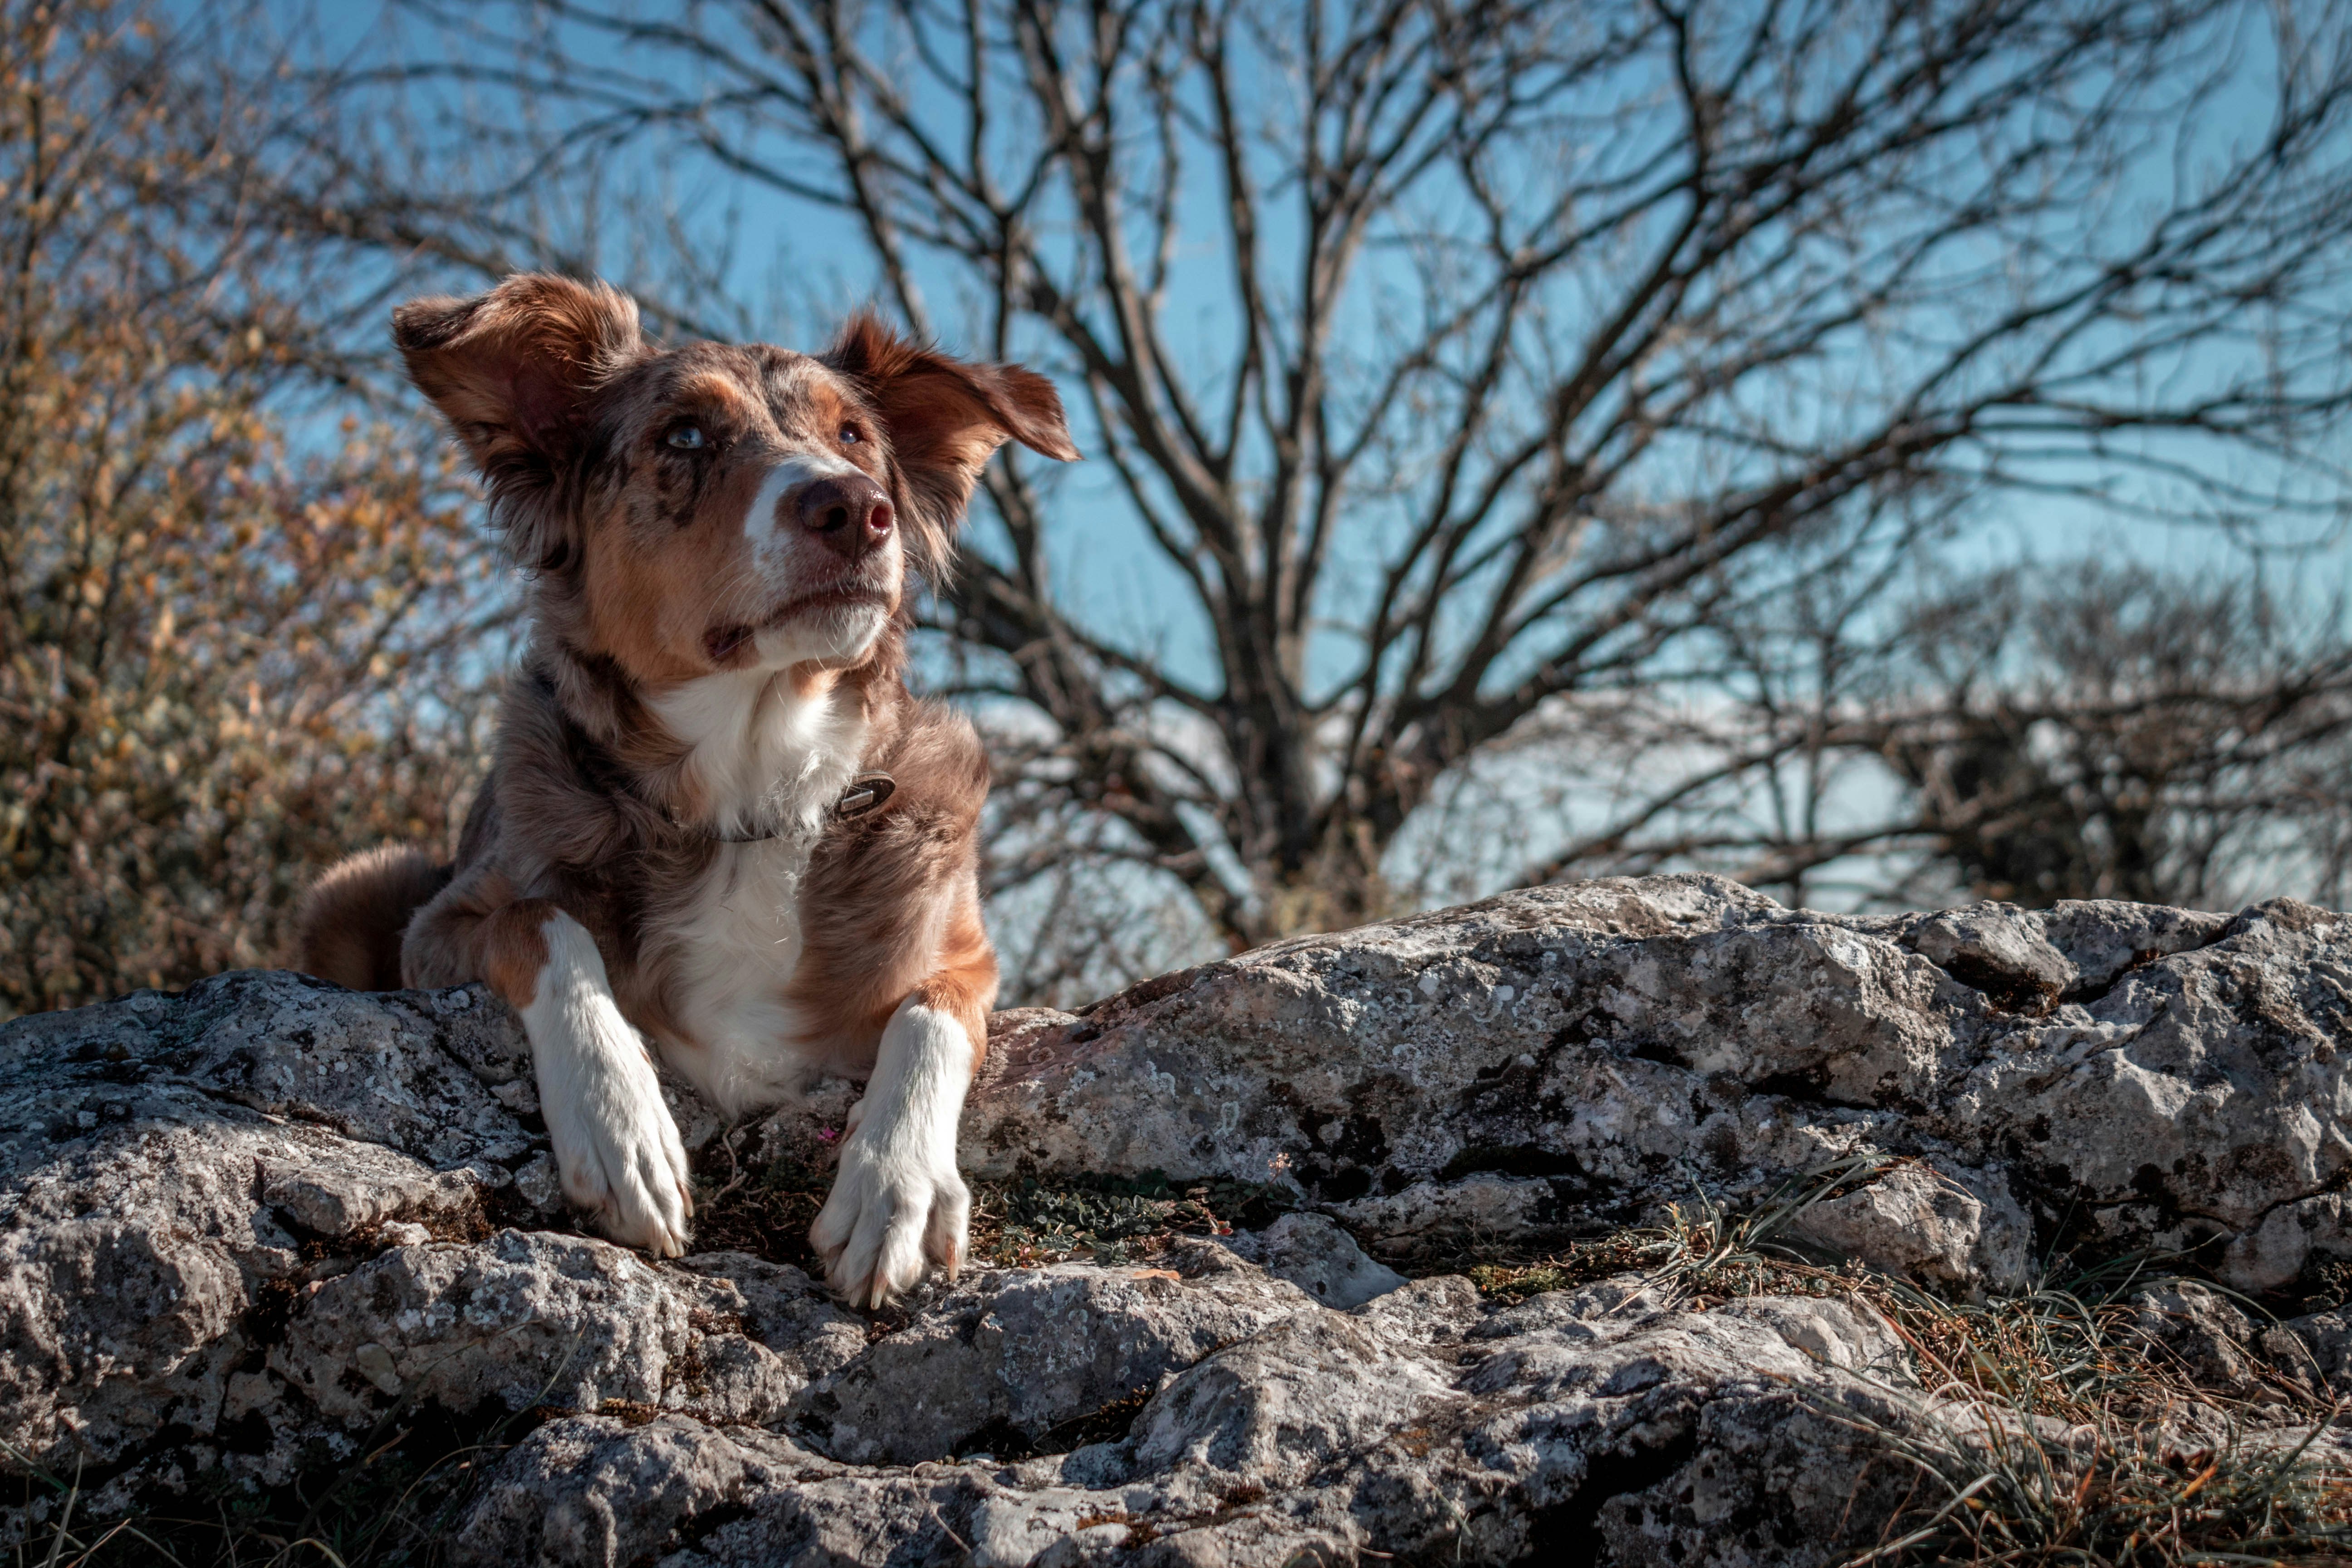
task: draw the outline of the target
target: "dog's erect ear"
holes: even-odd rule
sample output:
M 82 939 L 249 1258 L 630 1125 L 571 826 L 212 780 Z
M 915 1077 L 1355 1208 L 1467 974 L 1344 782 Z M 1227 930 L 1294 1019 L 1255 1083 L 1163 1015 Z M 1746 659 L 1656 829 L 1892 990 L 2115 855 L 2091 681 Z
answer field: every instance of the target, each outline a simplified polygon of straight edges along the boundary
M 881 416 L 911 507 L 907 540 L 918 568 L 937 582 L 946 572 L 954 533 L 987 460 L 1009 438 L 1062 462 L 1077 460 L 1057 393 L 1047 379 L 1021 366 L 963 362 L 902 338 L 869 311 L 853 316 L 824 359 L 830 367 L 856 384 Z
M 523 564 L 560 572 L 578 559 L 577 542 L 562 490 L 562 470 L 579 452 L 589 399 L 597 387 L 645 352 L 635 303 L 609 286 L 541 274 L 518 274 L 473 299 L 431 298 L 411 301 L 394 311 L 394 336 L 412 380 L 446 416 L 488 486 L 493 514 Z

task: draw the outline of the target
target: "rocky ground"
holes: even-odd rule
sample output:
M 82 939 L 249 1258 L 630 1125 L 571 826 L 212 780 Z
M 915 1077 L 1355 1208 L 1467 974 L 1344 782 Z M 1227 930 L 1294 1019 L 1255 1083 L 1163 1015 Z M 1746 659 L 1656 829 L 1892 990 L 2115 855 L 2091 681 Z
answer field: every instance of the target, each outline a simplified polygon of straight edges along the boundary
M 1866 919 L 1799 913 L 1712 878 L 1661 878 L 1521 891 L 1473 907 L 1277 946 L 1150 983 L 1082 1013 L 1003 1013 L 963 1133 L 982 1209 L 974 1269 L 878 1318 L 842 1310 L 793 1263 L 851 1089 L 823 1084 L 793 1110 L 732 1131 L 680 1101 L 704 1186 L 701 1254 L 664 1265 L 579 1234 L 563 1216 L 514 1021 L 478 990 L 355 996 L 286 973 L 243 973 L 0 1028 L 0 1461 L 17 1473 L 0 1539 L 54 1540 L 65 1508 L 99 1521 L 174 1500 L 284 1496 L 437 1430 L 467 1447 L 462 1477 L 434 1489 L 433 1552 L 456 1563 L 1297 1563 L 1368 1560 L 1800 1565 L 1948 1550 L 1954 1531 L 2000 1529 L 2119 1531 L 2183 1507 L 2259 1557 L 2325 1537 L 2342 1510 L 2331 1404 L 2352 1386 L 2352 1329 L 2337 1308 L 2352 1262 L 2352 932 L 2338 916 L 2284 900 L 2229 917 L 2108 903 Z M 2033 1291 L 2090 1268 L 2071 1296 Z

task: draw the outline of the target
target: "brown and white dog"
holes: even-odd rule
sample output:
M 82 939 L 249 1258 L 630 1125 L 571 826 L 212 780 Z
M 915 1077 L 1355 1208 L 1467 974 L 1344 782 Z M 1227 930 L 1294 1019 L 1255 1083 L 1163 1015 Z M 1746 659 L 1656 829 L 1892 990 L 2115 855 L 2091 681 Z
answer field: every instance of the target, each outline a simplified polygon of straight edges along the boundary
M 529 574 L 530 643 L 503 702 L 492 773 L 464 826 L 454 867 L 411 849 L 381 849 L 334 867 L 312 890 L 301 918 L 301 966 L 358 990 L 487 982 L 520 1013 L 565 1193 L 620 1240 L 667 1257 L 684 1250 L 691 1205 L 687 1162 L 644 1043 L 729 1116 L 778 1101 L 816 1071 L 867 1079 L 845 1131 L 836 1180 L 811 1233 L 833 1286 L 855 1303 L 878 1303 L 917 1281 L 929 1259 L 954 1272 L 966 1240 L 968 1194 L 956 1169 L 956 1129 L 998 981 L 977 898 L 975 835 L 989 768 L 971 724 L 903 685 L 910 579 L 940 576 L 981 468 L 1008 437 L 1063 461 L 1076 458 L 1055 389 L 1026 369 L 961 362 L 908 342 L 861 314 L 824 354 L 698 342 L 664 350 L 643 338 L 634 301 L 607 287 L 526 274 L 473 300 L 422 299 L 394 312 L 394 336 L 414 382 L 446 416 L 486 481 L 494 520 Z

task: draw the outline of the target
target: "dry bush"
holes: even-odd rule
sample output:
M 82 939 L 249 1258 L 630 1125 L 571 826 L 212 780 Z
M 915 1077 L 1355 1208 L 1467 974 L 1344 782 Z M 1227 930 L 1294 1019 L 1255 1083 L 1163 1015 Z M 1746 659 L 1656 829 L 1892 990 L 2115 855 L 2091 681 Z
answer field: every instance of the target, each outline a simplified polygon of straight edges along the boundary
M 16 6 L 0 21 L 0 1015 L 80 1003 L 278 959 L 293 898 L 327 859 L 388 837 L 433 839 L 442 835 L 482 691 L 461 656 L 494 613 L 501 586 L 468 537 L 459 493 L 420 440 L 330 418 L 300 397 L 327 359 L 300 307 L 331 290 L 274 236 L 243 220 L 241 139 L 257 114 L 200 83 L 204 58 L 131 6 Z

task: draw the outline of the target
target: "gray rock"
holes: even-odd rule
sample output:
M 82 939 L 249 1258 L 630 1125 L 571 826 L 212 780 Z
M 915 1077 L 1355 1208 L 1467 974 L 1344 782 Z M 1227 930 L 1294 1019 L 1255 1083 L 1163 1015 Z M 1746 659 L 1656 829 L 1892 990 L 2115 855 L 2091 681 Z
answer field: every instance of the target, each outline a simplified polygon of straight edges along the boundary
M 492 1081 L 527 1067 L 511 1017 L 467 991 L 359 997 L 286 973 L 236 973 L 205 982 L 174 998 L 144 993 L 110 1005 L 19 1019 L 0 1029 L 0 1443 L 63 1468 L 113 1463 L 173 1426 L 207 1439 L 251 1402 L 229 1386 L 319 1266 L 304 1262 L 305 1239 L 338 1244 L 407 1223 L 430 1235 L 482 1231 L 484 1205 L 509 1183 L 506 1166 L 530 1153 L 532 1138 L 492 1093 Z M 282 1479 L 283 1452 L 255 1460 L 262 1472 Z
M 1475 1173 L 1459 1180 L 1415 1182 L 1397 1193 L 1362 1197 L 1331 1205 L 1330 1211 L 1358 1234 L 1368 1237 L 1374 1253 L 1391 1261 L 1410 1263 L 1488 1249 L 1499 1244 L 1550 1245 L 1567 1241 L 1593 1228 L 1580 1211 L 1587 1185 L 1572 1179 L 1558 1181 Z
M 1882 1402 L 1867 1385 L 1845 1388 L 1835 1402 L 1799 1393 L 1761 1393 L 1709 1402 L 1697 1415 L 1685 1439 L 1696 1457 L 1648 1486 L 1610 1496 L 1597 1508 L 1595 1559 L 1633 1568 L 1802 1568 L 1845 1562 L 1878 1542 L 1855 1529 L 1857 1521 L 1886 1519 L 1909 1496 L 1917 1478 L 1885 1461 L 1885 1442 L 1871 1427 L 1916 1440 L 1919 1417 L 1901 1404 Z M 1602 1449 L 1600 1459 L 1643 1473 L 1619 1450 Z
M 841 1324 L 838 1339 L 807 1321 L 781 1323 L 786 1354 L 744 1332 L 748 1296 L 730 1279 L 664 1265 L 598 1239 L 506 1230 L 478 1245 L 434 1244 L 398 1247 L 319 1288 L 291 1321 L 286 1342 L 270 1354 L 270 1367 L 327 1420 L 355 1431 L 373 1426 L 394 1402 L 423 1400 L 458 1412 L 492 1405 L 511 1412 L 541 1405 L 595 1413 L 609 1404 L 690 1409 L 717 1420 L 759 1424 L 777 1420 L 811 1378 L 807 1357 L 792 1352 L 813 1348 L 827 1371 L 847 1361 L 856 1321 L 812 1297 L 810 1307 Z
M 2047 939 L 2041 922 L 2030 912 L 2012 905 L 1988 902 L 1931 915 L 1916 923 L 1906 934 L 1906 943 L 1946 973 L 2009 1011 L 2045 1012 L 2079 976 L 2074 964 Z
M 2161 957 L 2206 946 L 2218 938 L 2231 922 L 2227 915 L 2106 900 L 2062 900 L 2053 910 L 2040 916 L 2045 939 L 2059 950 L 2078 973 L 2077 984 L 2085 991 L 2105 992 L 2125 971 Z
M 513 1187 L 517 1194 L 536 1215 L 551 1215 L 561 1211 L 564 1202 L 561 1186 L 561 1172 L 551 1152 L 540 1152 L 517 1167 L 512 1173 Z
M 2289 1285 L 2314 1264 L 2352 1259 L 2352 1199 L 2332 1191 L 2280 1204 L 2231 1240 L 2225 1254 L 2224 1267 L 2232 1281 L 2251 1289 L 2274 1289 Z
M 1799 1214 L 1789 1228 L 1791 1234 L 1884 1271 L 1980 1296 L 1987 1290 L 2013 1291 L 2026 1283 L 2032 1238 L 2027 1217 L 2003 1187 L 1989 1183 L 1983 1195 L 1926 1162 L 1906 1162 L 1855 1191 L 1812 1204 Z
M 1568 1543 L 1612 1563 L 1830 1563 L 1874 1543 L 1907 1485 L 1885 1442 L 1983 1446 L 2012 1418 L 1923 1393 L 1897 1340 L 1858 1301 L 1751 1298 L 1702 1311 L 1637 1275 L 1497 1308 L 1457 1278 L 1401 1279 L 1486 1249 L 1553 1247 L 1706 1201 L 1735 1209 L 1864 1157 L 1881 1175 L 1800 1215 L 1795 1234 L 1957 1297 L 2015 1289 L 2057 1244 L 2095 1251 L 2208 1247 L 2241 1290 L 2323 1280 L 2352 1255 L 2351 933 L 2337 916 L 2284 900 L 2228 918 L 2106 903 L 1861 919 L 1788 910 L 1719 879 L 1673 877 L 1528 890 L 1464 909 L 1285 943 L 1144 985 L 1079 1014 L 1005 1014 L 966 1114 L 965 1161 L 982 1179 L 1086 1174 L 1265 1183 L 1300 1210 L 1262 1234 L 1179 1246 L 1142 1265 L 995 1271 L 925 1288 L 891 1331 L 835 1306 L 800 1271 L 731 1253 L 661 1263 L 567 1231 L 513 1018 L 478 990 L 357 997 L 288 974 L 242 974 L 0 1027 L 0 1443 L 86 1479 L 86 1507 L 118 1511 L 143 1487 L 283 1482 L 422 1403 L 473 1421 L 551 1410 L 482 1484 L 451 1550 L 478 1563 L 1024 1563 L 1542 1560 Z M 2136 1343 L 2255 1410 L 2352 1392 L 2352 1332 L 2338 1311 L 2273 1325 L 2215 1291 L 2176 1283 L 2134 1302 Z M 731 1131 L 684 1098 L 679 1116 L 713 1156 L 817 1162 L 856 1089 L 830 1082 L 756 1127 Z
M 1068 1459 L 872 1468 L 832 1463 L 771 1435 L 664 1418 L 635 1427 L 592 1417 L 550 1423 L 504 1458 L 460 1527 L 455 1558 L 464 1564 L 619 1563 L 660 1553 L 675 1568 L 815 1561 L 1012 1564 L 1349 1561 L 1369 1551 L 1443 1561 L 1539 1560 L 1590 1531 L 1612 1543 L 1612 1561 L 1827 1564 L 1870 1542 L 1906 1489 L 1865 1474 L 1872 1422 L 1911 1433 L 1923 1418 L 1861 1373 L 1898 1355 L 1897 1341 L 1866 1313 L 1834 1300 L 1759 1299 L 1722 1310 L 1566 1330 L 1528 1326 L 1472 1341 L 1490 1314 L 1464 1280 L 1425 1280 L 1345 1315 L 1300 1300 L 1288 1317 L 1201 1360 L 1153 1395 L 1118 1449 L 1122 1474 L 1074 1479 Z M 996 1300 L 1019 1289 L 1013 1275 L 995 1275 Z
M 2308 1352 L 2313 1372 L 2335 1398 L 2352 1398 L 2352 1313 L 2340 1309 L 2300 1317 L 2280 1326 L 2295 1337 Z
M 584 1237 L 493 1230 L 493 1213 L 546 1214 L 548 1194 L 518 1191 L 552 1174 L 552 1162 L 512 1107 L 530 1064 L 508 1010 L 475 991 L 354 996 L 288 973 L 245 973 L 207 981 L 175 998 L 145 994 L 103 1006 L 20 1019 L 0 1032 L 0 1442 L 66 1473 L 123 1465 L 113 1491 L 207 1468 L 275 1485 L 309 1454 L 345 1452 L 383 1412 L 429 1399 L 461 1414 L 477 1406 L 598 1408 L 608 1401 L 693 1410 L 717 1420 L 775 1421 L 807 1382 L 836 1371 L 866 1348 L 865 1327 L 796 1271 L 726 1255 L 663 1266 Z M 173 1426 L 193 1435 L 177 1451 L 133 1458 Z
M 1259 1264 L 1276 1278 L 1291 1281 L 1321 1304 L 1344 1310 L 1406 1285 L 1407 1277 L 1367 1256 L 1348 1231 L 1323 1215 L 1303 1213 L 1284 1215 L 1262 1233 L 1241 1235 L 1230 1242 L 1235 1253 Z
M 2128 1302 L 2133 1310 L 2130 1336 L 2143 1352 L 2200 1388 L 2253 1406 L 2276 1405 L 2280 1420 L 2290 1419 L 2302 1405 L 2330 1401 L 2328 1372 L 2294 1325 L 2250 1315 L 2240 1303 L 2205 1284 L 2191 1279 L 2164 1279 L 2136 1291 Z
M 715 1323 L 738 1330 L 788 1362 L 803 1380 L 827 1375 L 852 1362 L 867 1346 L 866 1321 L 838 1307 L 815 1281 L 800 1270 L 730 1251 L 691 1255 L 673 1267 L 707 1281 L 699 1292 L 705 1329 Z
M 1836 1300 L 1759 1297 L 1734 1300 L 1715 1310 L 1720 1317 L 1759 1322 L 1771 1329 L 1786 1343 L 1825 1365 L 1867 1373 L 1891 1383 L 1910 1383 L 1911 1375 L 1902 1342 L 1875 1312 L 1853 1303 Z
M 1640 1274 L 1626 1273 L 1576 1289 L 1542 1293 L 1493 1311 L 1470 1332 L 1473 1339 L 1503 1338 L 1532 1331 L 1613 1317 L 1634 1321 L 1674 1309 L 1676 1295 L 1670 1286 Z
M 2198 1281 L 2168 1279 L 2133 1293 L 2133 1331 L 2144 1345 L 2165 1356 L 2190 1376 L 2241 1394 L 2253 1382 L 2253 1367 L 2244 1351 L 2253 1333 L 2253 1322 L 2237 1304 Z
M 558 1419 L 538 1427 L 502 1459 L 496 1482 L 464 1517 L 450 1543 L 450 1560 L 460 1565 L 501 1568 L 542 1564 L 623 1565 L 636 1563 L 670 1545 L 679 1526 L 768 1490 L 836 1468 L 799 1450 L 784 1437 L 740 1428 L 721 1431 L 683 1415 L 666 1415 L 642 1424 L 593 1415 Z
M 1970 1291 L 2009 1284 L 2019 1263 L 2088 1216 L 2099 1246 L 2178 1249 L 2243 1237 L 2277 1210 L 2352 1182 L 2352 1083 L 2338 1043 L 2352 988 L 2352 942 L 2336 916 L 2284 900 L 2229 920 L 2100 903 L 2044 915 L 1990 905 L 1928 921 L 1892 921 L 1786 910 L 1717 879 L 1675 877 L 1532 889 L 1440 914 L 1278 944 L 1102 1004 L 1083 1017 L 1030 1012 L 1006 1025 L 966 1119 L 966 1146 L 983 1173 L 1073 1168 L 1270 1182 L 1331 1210 L 1391 1264 L 1512 1239 L 1541 1244 L 1659 1218 L 1697 1191 L 1731 1204 L 1758 1200 L 1793 1176 L 1861 1152 L 1926 1157 L 1984 1206 L 1982 1242 L 1919 1250 L 1922 1279 Z M 2039 989 L 2080 976 L 2046 1012 L 2018 1012 L 1935 965 L 1930 950 L 1960 965 L 1998 963 Z M 2249 1289 L 2272 1282 L 2276 1266 L 2241 1247 L 2230 1277 Z
M 908 1463 L 938 1458 L 996 1433 L 1032 1441 L 1108 1406 L 1155 1390 L 1162 1379 L 1227 1342 L 1244 1339 L 1312 1305 L 1300 1289 L 1204 1245 L 1153 1266 L 1110 1268 L 1069 1262 L 1041 1269 L 984 1274 L 960 1287 L 841 1371 L 810 1387 L 795 1406 L 795 1426 L 815 1448 L 845 1461 Z
M 481 1192 L 509 1184 L 511 1178 L 502 1168 L 485 1163 L 452 1172 L 437 1172 L 422 1162 L 376 1144 L 354 1143 L 342 1150 L 332 1165 L 311 1159 L 289 1161 L 265 1156 L 258 1163 L 262 1200 L 296 1226 L 324 1238 L 340 1240 L 392 1224 L 417 1225 L 424 1232 L 460 1233 L 481 1224 Z
M 1135 1436 L 1137 1468 L 1149 1472 L 1184 1468 L 1196 1487 L 1204 1472 L 1212 1485 L 1296 1486 L 1320 1469 L 1413 1422 L 1443 1421 L 1465 1397 L 1427 1361 L 1398 1350 L 1366 1324 L 1339 1314 L 1306 1314 L 1208 1358 L 1182 1373 L 1138 1421 Z

